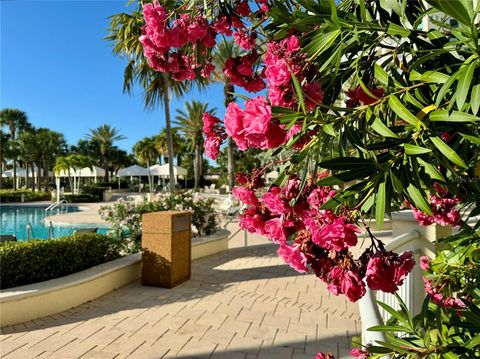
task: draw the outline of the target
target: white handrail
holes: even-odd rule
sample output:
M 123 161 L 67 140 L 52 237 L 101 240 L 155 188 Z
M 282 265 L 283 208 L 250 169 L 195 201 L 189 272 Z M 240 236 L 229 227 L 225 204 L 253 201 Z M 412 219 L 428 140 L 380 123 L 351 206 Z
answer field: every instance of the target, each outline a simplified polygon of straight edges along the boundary
M 45 209 L 45 212 L 49 212 L 47 211 L 52 210 L 58 206 L 65 203 L 69 203 L 64 199 L 61 200 L 53 203 Z

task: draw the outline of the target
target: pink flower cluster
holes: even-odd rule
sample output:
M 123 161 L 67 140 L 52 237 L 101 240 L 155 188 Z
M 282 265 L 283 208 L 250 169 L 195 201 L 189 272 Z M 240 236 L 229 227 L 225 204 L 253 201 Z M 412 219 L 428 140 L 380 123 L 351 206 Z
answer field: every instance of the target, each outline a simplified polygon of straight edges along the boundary
M 226 137 L 224 130 L 218 117 L 214 116 L 207 112 L 203 113 L 203 132 L 205 133 L 206 137 L 204 144 L 206 154 L 210 159 L 216 160 L 220 151 L 220 147 Z
M 252 147 L 262 149 L 274 148 L 284 143 L 286 134 L 285 130 L 281 127 L 277 120 L 273 118 L 271 108 L 267 103 L 266 99 L 262 97 L 257 97 L 246 101 L 244 111 L 236 103 L 232 102 L 227 106 L 224 122 L 226 133 L 233 138 L 240 150 L 245 150 Z
M 434 223 L 444 226 L 448 226 L 448 225 L 456 227 L 462 225 L 462 220 L 456 206 L 461 202 L 461 198 L 455 196 L 451 196 L 448 192 L 437 183 L 433 184 L 438 195 L 431 195 L 430 200 L 433 214 L 429 215 L 416 208 L 412 204 L 408 203 L 413 212 L 415 218 L 420 225 L 430 225 Z
M 337 193 L 330 187 L 316 185 L 314 179 L 310 177 L 302 187 L 299 177 L 291 176 L 284 187 L 273 186 L 259 199 L 256 194 L 256 190 L 262 184 L 258 179 L 262 174 L 260 170 L 249 177 L 244 175 L 237 177 L 241 186 L 233 190 L 234 197 L 247 205 L 240 217 L 240 227 L 253 233 L 264 235 L 279 246 L 277 253 L 287 264 L 300 273 L 305 273 L 312 270 L 318 278 L 325 282 L 329 291 L 336 295 L 343 294 L 353 301 L 360 299 L 366 293 L 366 284 L 372 289 L 393 293 L 397 290 L 408 273 L 412 270 L 414 263 L 411 252 L 406 252 L 400 256 L 394 253 L 384 251 L 381 242 L 373 248 L 380 248 L 375 252 L 371 247 L 358 259 L 354 259 L 349 249 L 357 244 L 360 228 L 353 223 L 351 211 L 346 209 L 340 214 L 320 208 Z
M 296 108 L 298 102 L 291 75 L 292 72 L 302 87 L 304 94 L 304 99 L 307 110 L 313 110 L 318 104 L 322 102 L 324 94 L 319 83 L 313 79 L 317 74 L 315 69 L 309 65 L 306 58 L 306 54 L 300 51 L 300 40 L 294 35 L 290 35 L 286 38 L 278 42 L 269 42 L 265 59 L 265 74 L 268 85 L 268 94 L 270 102 L 273 106 Z
M 153 3 L 148 3 L 143 5 L 144 17 L 146 24 L 142 30 L 142 34 L 139 39 L 143 46 L 144 54 L 152 68 L 159 72 L 171 74 L 173 79 L 177 81 L 190 80 L 195 79 L 197 75 L 196 70 L 200 72 L 202 76 L 209 77 L 214 67 L 211 63 L 202 64 L 197 62 L 196 56 L 190 55 L 185 55 L 178 51 L 173 51 L 173 49 L 181 49 L 187 45 L 191 45 L 199 49 L 204 57 L 207 53 L 207 49 L 214 48 L 216 33 L 214 28 L 210 25 L 205 17 L 200 15 L 193 18 L 188 14 L 183 13 L 176 19 L 170 22 L 164 7 L 156 1 Z
M 242 56 L 234 58 L 230 58 L 225 62 L 223 72 L 228 77 L 231 84 L 240 86 L 250 92 L 257 92 L 264 89 L 266 85 L 261 76 L 256 73 L 254 66 L 259 57 L 258 53 L 255 51 L 254 51 Z

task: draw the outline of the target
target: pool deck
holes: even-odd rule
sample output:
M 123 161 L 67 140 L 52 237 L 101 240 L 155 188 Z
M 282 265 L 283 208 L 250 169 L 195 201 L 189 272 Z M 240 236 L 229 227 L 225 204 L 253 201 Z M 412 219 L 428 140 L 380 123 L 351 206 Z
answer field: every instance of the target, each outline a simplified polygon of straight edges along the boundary
M 140 282 L 135 282 L 93 301 L 59 314 L 22 324 L 3 328 L 0 337 L 0 357 L 5 358 L 153 358 L 293 358 L 298 359 L 313 358 L 318 351 L 332 352 L 338 358 L 348 358 L 352 339 L 361 330 L 357 306 L 344 298 L 332 296 L 315 276 L 296 273 L 275 254 L 276 245 L 268 244 L 234 249 L 192 262 L 192 279 L 172 289 L 141 286 Z

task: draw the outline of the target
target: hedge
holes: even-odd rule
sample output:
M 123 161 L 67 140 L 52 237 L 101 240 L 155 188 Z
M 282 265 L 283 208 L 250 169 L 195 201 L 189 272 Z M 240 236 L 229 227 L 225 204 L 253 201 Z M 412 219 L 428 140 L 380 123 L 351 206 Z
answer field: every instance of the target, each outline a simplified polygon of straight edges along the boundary
M 118 248 L 113 240 L 108 236 L 90 233 L 85 233 L 48 240 L 33 240 L 25 242 L 7 242 L 0 244 L 0 289 L 9 288 L 43 281 L 67 275 L 120 257 Z
M 50 200 L 52 195 L 48 192 L 34 192 L 30 190 L 16 190 L 16 191 L 9 189 L 2 189 L 0 192 L 0 202 L 21 202 L 21 197 L 23 193 L 25 202 L 45 200 Z
M 97 202 L 101 201 L 101 197 L 99 198 L 98 194 L 82 193 L 84 194 L 65 195 L 61 198 L 65 198 L 68 202 L 73 203 L 86 203 Z

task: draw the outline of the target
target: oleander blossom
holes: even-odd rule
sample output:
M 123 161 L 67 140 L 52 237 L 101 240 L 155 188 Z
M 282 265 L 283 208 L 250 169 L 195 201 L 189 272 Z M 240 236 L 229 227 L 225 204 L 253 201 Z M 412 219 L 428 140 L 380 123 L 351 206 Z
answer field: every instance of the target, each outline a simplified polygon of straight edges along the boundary
M 369 288 L 375 290 L 380 290 L 389 293 L 395 293 L 403 283 L 405 278 L 412 270 L 415 264 L 413 257 L 412 252 L 408 251 L 400 255 L 393 252 L 377 252 L 370 260 L 367 265 L 366 276 L 366 281 Z
M 220 147 L 226 137 L 224 130 L 218 117 L 214 116 L 207 112 L 203 113 L 203 130 L 206 137 L 204 143 L 205 151 L 208 157 L 214 160 L 216 160 L 220 151 Z
M 436 191 L 436 194 L 431 194 L 430 199 L 432 215 L 427 214 L 416 208 L 408 202 L 407 203 L 413 211 L 413 214 L 418 223 L 422 225 L 430 225 L 434 223 L 444 226 L 451 226 L 456 227 L 460 226 L 463 222 L 456 207 L 461 201 L 462 199 L 450 194 L 437 183 L 434 183 L 434 187 Z
M 326 249 L 340 251 L 356 245 L 358 239 L 356 233 L 362 231 L 356 225 L 349 223 L 345 217 L 336 218 L 333 222 L 314 232 L 312 238 L 313 242 Z
M 316 354 L 315 359 L 335 359 L 333 354 L 329 353 L 326 353 L 320 352 Z
M 275 148 L 284 143 L 286 134 L 284 129 L 280 127 L 278 121 L 272 117 L 272 111 L 265 98 L 259 96 L 246 101 L 244 111 L 236 103 L 232 102 L 228 105 L 226 112 L 224 121 L 226 133 L 233 138 L 240 150 L 245 150 L 248 148 L 257 148 L 264 149 Z
M 365 350 L 360 348 L 353 348 L 350 353 L 355 359 L 368 359 L 369 355 L 368 351 Z

